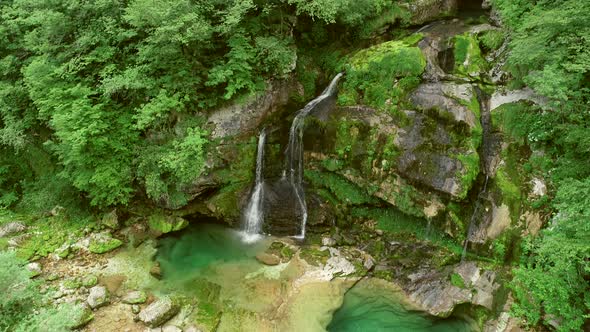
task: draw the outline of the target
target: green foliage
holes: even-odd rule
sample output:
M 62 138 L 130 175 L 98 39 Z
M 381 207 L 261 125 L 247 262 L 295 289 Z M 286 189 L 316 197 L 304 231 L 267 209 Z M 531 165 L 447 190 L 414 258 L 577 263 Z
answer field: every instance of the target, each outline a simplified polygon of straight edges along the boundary
M 346 70 L 347 78 L 343 85 L 339 98 L 339 103 L 344 105 L 357 104 L 364 104 L 380 110 L 388 110 L 396 112 L 398 104 L 402 101 L 405 94 L 417 86 L 419 82 L 418 76 L 425 70 L 426 61 L 419 48 L 412 46 L 416 39 L 408 39 L 404 41 L 394 41 L 386 42 L 358 52 L 351 57 Z
M 590 8 L 582 1 L 573 0 L 557 1 L 546 1 L 535 3 L 523 1 L 494 0 L 502 16 L 504 21 L 513 31 L 510 45 L 512 49 L 511 54 L 508 60 L 514 74 L 523 78 L 525 82 L 540 93 L 553 99 L 556 103 L 575 111 L 577 107 L 584 104 L 584 97 L 590 86 L 586 76 L 590 68 L 590 41 L 587 37 L 590 32 L 587 22 L 590 17 Z
M 17 258 L 14 253 L 4 251 L 0 251 L 0 288 L 4 291 L 3 295 L 0 299 L 0 330 L 5 331 L 63 331 L 68 330 L 68 323 L 70 323 L 72 315 L 75 311 L 70 305 L 66 305 L 56 308 L 45 306 L 45 302 L 37 287 L 37 283 L 29 279 L 29 273 L 23 266 L 25 262 Z
M 504 42 L 506 38 L 505 33 L 501 30 L 487 30 L 482 33 L 478 38 L 481 48 L 485 52 L 489 52 L 494 51 L 500 48 Z
M 477 76 L 480 72 L 485 71 L 487 63 L 481 53 L 477 37 L 469 33 L 466 33 L 462 35 L 458 35 L 454 37 L 454 46 L 455 68 L 456 71 L 462 74 L 472 76 Z
M 559 331 L 570 331 L 579 330 L 587 317 L 590 306 L 590 287 L 587 280 L 590 275 L 590 247 L 587 240 L 590 236 L 590 179 L 581 180 L 568 180 L 563 182 L 558 190 L 554 204 L 560 213 L 553 218 L 551 226 L 542 232 L 542 237 L 531 239 L 524 243 L 524 256 L 520 267 L 514 270 L 513 290 L 518 301 L 513 310 L 515 314 L 526 319 L 526 323 L 534 325 L 540 322 L 547 324 L 554 318 L 560 322 Z
M 315 187 L 323 187 L 328 189 L 338 200 L 346 205 L 359 205 L 376 202 L 376 199 L 367 194 L 365 190 L 359 187 L 338 175 L 331 173 L 324 173 L 313 170 L 305 170 L 305 178 L 310 181 Z
M 392 208 L 387 209 L 381 208 L 358 208 L 353 208 L 351 213 L 353 217 L 371 219 L 377 221 L 378 228 L 390 233 L 399 235 L 405 238 L 409 235 L 414 236 L 421 240 L 429 241 L 438 246 L 443 247 L 449 250 L 449 254 L 461 255 L 462 251 L 462 246 L 444 234 L 444 232 L 433 230 L 429 232 L 426 219 L 405 214 L 398 209 Z
M 102 254 L 111 251 L 119 247 L 123 244 L 120 240 L 113 238 L 107 237 L 109 238 L 103 238 L 91 240 L 90 245 L 89 243 L 88 250 L 93 253 Z
M 463 164 L 464 170 L 458 174 L 457 174 L 460 178 L 461 187 L 461 191 L 458 196 L 460 200 L 466 197 L 468 192 L 471 188 L 479 173 L 480 169 L 480 163 L 479 154 L 475 151 L 467 154 L 461 154 L 456 156 L 459 161 Z
M 185 129 L 183 135 L 179 137 L 169 138 L 162 143 L 154 142 L 145 146 L 142 150 L 137 169 L 137 174 L 144 182 L 146 192 L 150 198 L 156 200 L 165 199 L 172 207 L 178 207 L 186 204 L 186 198 L 182 192 L 182 188 L 190 184 L 204 172 L 206 159 L 205 150 L 208 140 L 204 137 L 208 134 L 198 127 L 190 128 Z
M 466 288 L 465 282 L 464 281 L 460 274 L 459 274 L 455 272 L 450 275 L 450 281 L 452 285 L 461 288 Z

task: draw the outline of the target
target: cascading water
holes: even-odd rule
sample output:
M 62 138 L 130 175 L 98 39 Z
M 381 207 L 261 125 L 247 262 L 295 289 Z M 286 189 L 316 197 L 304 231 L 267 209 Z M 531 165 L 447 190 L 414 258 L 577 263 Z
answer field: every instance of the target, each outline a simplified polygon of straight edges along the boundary
M 307 209 L 303 187 L 303 133 L 304 121 L 307 115 L 322 101 L 333 95 L 336 89 L 338 81 L 344 74 L 339 72 L 332 80 L 328 87 L 317 97 L 311 101 L 302 109 L 298 111 L 293 121 L 290 129 L 288 145 L 286 151 L 286 163 L 283 175 L 283 179 L 288 180 L 295 194 L 299 206 L 301 210 L 301 229 L 300 234 L 294 237 L 301 239 L 305 239 L 305 231 L 307 219 Z
M 243 240 L 246 242 L 253 242 L 258 239 L 264 217 L 263 209 L 264 197 L 264 180 L 263 178 L 264 150 L 266 135 L 265 128 L 260 133 L 258 141 L 256 167 L 256 172 L 255 185 L 243 216 L 244 219 L 243 224 Z

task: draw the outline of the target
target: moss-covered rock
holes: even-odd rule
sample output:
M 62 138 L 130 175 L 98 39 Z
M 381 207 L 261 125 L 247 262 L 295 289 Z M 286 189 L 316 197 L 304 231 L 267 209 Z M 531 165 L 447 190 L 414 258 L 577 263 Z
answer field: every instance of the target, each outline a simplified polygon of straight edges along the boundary
M 463 75 L 474 78 L 479 77 L 481 73 L 486 71 L 487 67 L 487 63 L 483 57 L 482 54 L 477 37 L 473 34 L 469 33 L 463 33 L 465 34 L 454 36 L 454 47 L 455 69 L 457 73 Z
M 419 77 L 424 71 L 426 64 L 425 58 L 418 47 L 414 46 L 422 37 L 419 33 L 404 40 L 390 41 L 360 51 L 350 57 L 346 67 L 347 77 L 339 94 L 339 105 L 354 105 L 361 104 L 373 107 L 378 110 L 388 111 L 396 115 L 405 100 L 405 95 L 420 83 Z
M 148 217 L 148 224 L 150 228 L 154 231 L 161 233 L 167 233 L 180 230 L 188 226 L 188 221 L 180 217 L 171 216 L 167 216 L 163 214 L 154 214 Z
M 88 248 L 90 252 L 98 254 L 102 254 L 113 250 L 119 247 L 123 244 L 122 241 L 112 237 L 108 232 L 101 233 L 95 234 L 91 237 Z

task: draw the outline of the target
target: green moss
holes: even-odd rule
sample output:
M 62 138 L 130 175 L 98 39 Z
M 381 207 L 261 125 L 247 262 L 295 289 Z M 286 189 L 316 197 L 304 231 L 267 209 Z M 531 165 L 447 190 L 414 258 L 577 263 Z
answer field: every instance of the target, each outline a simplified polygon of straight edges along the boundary
M 120 240 L 113 238 L 108 238 L 110 239 L 105 239 L 95 240 L 91 241 L 90 246 L 89 244 L 88 250 L 93 253 L 100 254 L 102 254 L 113 250 L 119 247 L 123 244 Z
M 511 174 L 512 172 L 508 169 L 507 165 L 502 165 L 497 171 L 494 180 L 495 185 L 497 186 L 501 194 L 502 198 L 502 203 L 507 205 L 509 208 L 512 216 L 519 216 L 519 209 L 521 202 L 521 192 L 518 183 L 520 183 L 518 174 Z M 510 165 L 516 169 L 518 171 L 518 165 Z
M 481 52 L 477 38 L 469 33 L 466 33 L 462 35 L 458 35 L 454 37 L 455 70 L 459 73 L 469 76 L 477 76 L 486 69 L 487 64 L 481 53 Z
M 448 250 L 447 256 L 461 255 L 462 250 L 462 246 L 447 236 L 441 231 L 435 231 L 429 232 L 426 219 L 408 215 L 394 208 L 352 208 L 351 215 L 355 218 L 365 218 L 377 221 L 377 227 L 389 234 L 395 235 L 405 240 L 409 240 L 413 237 L 429 242 L 435 245 Z
M 405 100 L 405 95 L 419 83 L 419 77 L 425 69 L 426 61 L 424 56 L 418 47 L 412 46 L 417 40 L 421 39 L 422 35 L 415 35 L 402 40 L 387 42 L 359 51 L 350 58 L 346 66 L 347 77 L 342 86 L 338 102 L 342 105 L 364 104 L 379 110 L 388 111 L 395 116 L 399 115 L 401 103 Z
M 216 216 L 228 219 L 236 219 L 240 217 L 239 200 L 239 194 L 249 185 L 246 183 L 236 183 L 223 187 L 218 193 L 208 200 L 208 204 L 214 208 L 214 213 Z
M 82 281 L 82 285 L 88 288 L 95 286 L 98 282 L 98 279 L 96 275 L 91 274 L 86 276 L 85 276 Z
M 313 246 L 306 246 L 301 249 L 299 256 L 309 264 L 314 265 L 325 264 L 330 257 L 330 254 L 329 250 L 322 250 L 324 251 L 319 250 L 319 247 Z
M 166 216 L 162 214 L 158 213 L 151 215 L 148 219 L 148 224 L 151 229 L 158 232 L 163 233 L 167 233 L 180 230 L 188 226 L 188 221 L 180 217 Z
M 474 181 L 475 181 L 480 170 L 479 161 L 480 161 L 479 156 L 476 151 L 471 153 L 458 155 L 456 156 L 459 161 L 463 164 L 464 171 L 456 175 L 460 177 L 461 190 L 458 195 L 459 199 L 464 199 L 471 188 Z
M 494 51 L 500 48 L 506 38 L 505 33 L 501 30 L 489 30 L 484 32 L 478 37 L 481 46 L 484 51 L 489 52 Z
M 82 282 L 80 280 L 76 279 L 68 279 L 63 282 L 63 286 L 67 289 L 77 289 L 81 287 L 82 286 Z
M 451 284 L 457 287 L 462 288 L 466 288 L 465 282 L 464 281 L 462 277 L 457 273 L 455 272 L 450 275 L 450 280 Z
M 457 240 L 461 242 L 465 239 L 465 235 L 467 231 L 470 215 L 469 216 L 470 211 L 464 207 L 455 202 L 450 202 L 447 206 L 447 214 L 453 226 L 455 226 L 456 231 L 454 232 L 454 236 Z
M 29 227 L 27 234 L 31 234 L 17 250 L 17 256 L 26 259 L 45 257 L 59 248 L 67 242 L 72 244 L 77 239 L 82 237 L 85 227 L 91 230 L 99 227 L 96 220 L 92 218 L 85 218 L 74 221 L 70 221 L 66 215 L 58 215 L 60 216 L 42 218 L 34 220 L 29 218 L 20 219 L 26 222 Z
M 322 166 L 327 170 L 332 172 L 340 170 L 343 166 L 344 164 L 341 160 L 337 159 L 330 158 L 322 161 Z
M 314 187 L 323 187 L 329 190 L 338 200 L 346 205 L 358 205 L 376 202 L 376 199 L 367 194 L 365 190 L 350 182 L 341 176 L 331 173 L 324 173 L 313 170 L 305 170 L 305 178 L 310 181 Z

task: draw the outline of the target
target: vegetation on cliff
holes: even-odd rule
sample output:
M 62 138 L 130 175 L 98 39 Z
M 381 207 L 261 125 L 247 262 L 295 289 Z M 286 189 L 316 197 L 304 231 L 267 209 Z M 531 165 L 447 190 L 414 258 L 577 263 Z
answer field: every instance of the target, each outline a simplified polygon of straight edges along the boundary
M 542 153 L 531 158 L 529 166 L 533 171 L 553 181 L 552 200 L 540 203 L 552 213 L 550 224 L 539 237 L 529 239 L 525 244 L 525 252 L 520 267 L 514 270 L 513 288 L 518 302 L 514 311 L 532 325 L 540 323 L 556 326 L 558 330 L 578 330 L 588 318 L 590 307 L 590 244 L 590 214 L 588 208 L 590 193 L 590 169 L 587 164 L 590 159 L 589 97 L 590 93 L 590 25 L 590 8 L 582 1 L 573 0 L 536 2 L 496 0 L 495 4 L 500 11 L 503 21 L 511 29 L 510 54 L 507 64 L 514 78 L 513 85 L 526 84 L 551 100 L 547 108 L 529 107 L 511 115 L 512 119 L 507 125 L 513 133 Z

